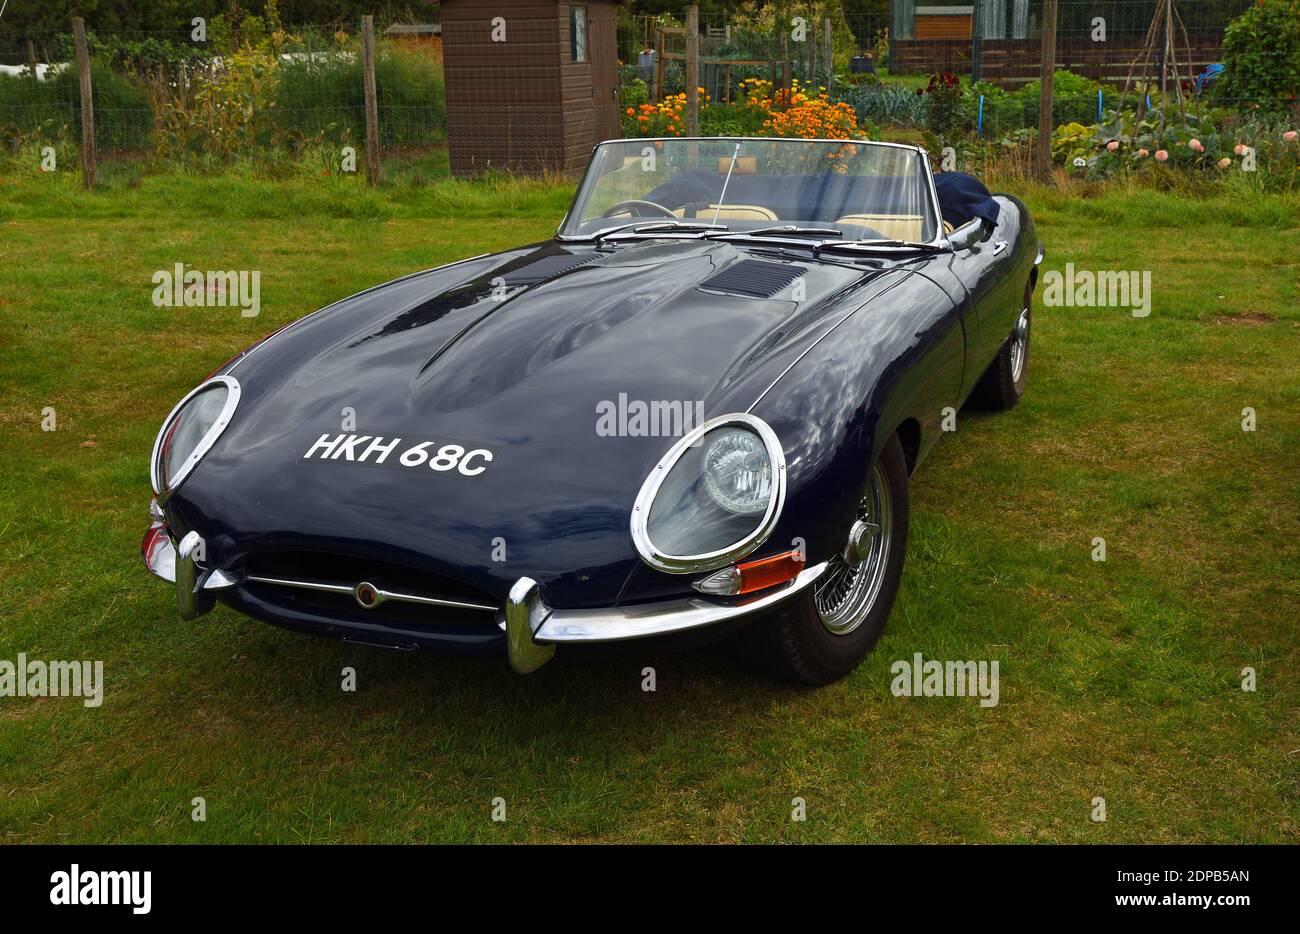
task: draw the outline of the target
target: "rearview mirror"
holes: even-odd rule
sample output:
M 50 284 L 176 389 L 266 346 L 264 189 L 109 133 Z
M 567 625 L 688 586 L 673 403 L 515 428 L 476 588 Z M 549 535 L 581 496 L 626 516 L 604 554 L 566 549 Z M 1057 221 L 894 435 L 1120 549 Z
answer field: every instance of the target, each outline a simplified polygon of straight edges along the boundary
M 983 228 L 982 221 L 977 218 L 964 224 L 948 235 L 948 242 L 954 251 L 961 251 L 974 248 L 983 238 Z

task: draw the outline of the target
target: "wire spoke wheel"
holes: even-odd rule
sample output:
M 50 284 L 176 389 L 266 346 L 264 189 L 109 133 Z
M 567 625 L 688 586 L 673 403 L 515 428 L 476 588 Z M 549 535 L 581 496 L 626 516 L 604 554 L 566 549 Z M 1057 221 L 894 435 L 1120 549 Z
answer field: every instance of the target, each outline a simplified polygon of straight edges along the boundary
M 869 524 L 870 541 L 866 555 L 861 561 L 853 563 L 840 554 L 834 558 L 818 583 L 814 595 L 815 604 L 823 626 L 833 634 L 846 635 L 859 627 L 875 603 L 884 581 L 892 534 L 892 498 L 889 480 L 878 461 L 871 470 L 869 486 L 858 506 L 857 518 Z
M 1027 354 L 1030 309 L 1026 307 L 1021 313 L 1014 328 L 1011 340 L 1011 377 L 1013 381 L 1018 383 L 1023 373 Z

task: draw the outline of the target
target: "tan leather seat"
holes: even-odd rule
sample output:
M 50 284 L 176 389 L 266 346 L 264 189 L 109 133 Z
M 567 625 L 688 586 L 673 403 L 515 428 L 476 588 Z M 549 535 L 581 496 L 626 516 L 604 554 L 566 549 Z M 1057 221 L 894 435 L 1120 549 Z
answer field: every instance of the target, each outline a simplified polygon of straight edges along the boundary
M 733 174 L 756 174 L 758 168 L 756 156 L 743 156 L 736 158 L 733 168 L 731 158 L 722 155 L 718 160 L 718 174 L 725 175 L 729 171 Z
M 887 238 L 918 241 L 921 236 L 923 220 L 920 215 L 853 214 L 840 217 L 836 223 L 840 225 L 858 225 L 871 228 Z

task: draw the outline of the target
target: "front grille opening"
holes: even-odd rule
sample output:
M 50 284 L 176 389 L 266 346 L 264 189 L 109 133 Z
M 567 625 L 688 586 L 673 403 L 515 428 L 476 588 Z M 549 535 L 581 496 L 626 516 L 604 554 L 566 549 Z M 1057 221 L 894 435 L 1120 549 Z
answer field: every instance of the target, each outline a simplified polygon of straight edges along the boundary
M 314 591 L 250 581 L 243 586 L 253 596 L 271 605 L 345 622 L 352 620 L 434 632 L 450 630 L 487 630 L 496 627 L 496 615 L 489 612 L 388 601 L 372 609 L 362 608 L 351 595 Z
M 365 580 L 381 589 L 430 598 L 461 601 L 492 607 L 499 606 L 502 601 L 485 591 L 448 577 L 394 563 L 326 552 L 278 551 L 257 554 L 250 557 L 245 566 L 247 574 L 253 576 L 344 585 L 350 587 Z M 350 593 L 333 593 L 249 580 L 244 586 L 252 595 L 271 604 L 338 619 L 354 619 L 407 627 L 426 628 L 431 631 L 452 628 L 479 629 L 496 625 L 494 611 L 409 603 L 390 599 L 371 609 L 363 608 Z
M 464 601 L 494 606 L 503 602 L 487 592 L 454 579 L 398 564 L 325 552 L 278 551 L 253 555 L 247 563 L 247 572 L 255 576 L 276 577 L 353 585 L 365 580 L 382 588 L 425 596 Z

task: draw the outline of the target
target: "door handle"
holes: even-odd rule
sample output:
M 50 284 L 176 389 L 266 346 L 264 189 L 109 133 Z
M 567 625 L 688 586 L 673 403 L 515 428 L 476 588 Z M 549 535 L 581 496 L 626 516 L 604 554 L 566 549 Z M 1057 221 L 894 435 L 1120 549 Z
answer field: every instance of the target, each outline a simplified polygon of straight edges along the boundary
M 1008 244 L 1006 241 L 995 241 L 994 247 L 992 254 L 995 256 L 999 254 L 1007 248 Z

